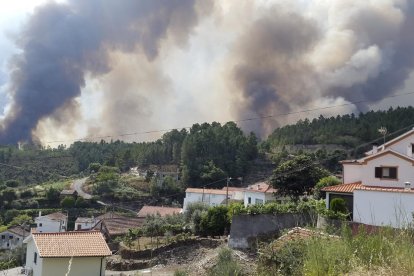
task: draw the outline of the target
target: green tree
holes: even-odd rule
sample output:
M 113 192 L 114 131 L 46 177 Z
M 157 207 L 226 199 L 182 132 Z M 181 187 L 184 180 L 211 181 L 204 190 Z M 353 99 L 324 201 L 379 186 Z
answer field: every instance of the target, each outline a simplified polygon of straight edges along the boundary
M 58 199 L 60 195 L 60 192 L 56 189 L 52 187 L 50 187 L 50 188 L 46 190 L 46 199 L 51 202 L 56 201 L 57 197 Z
M 278 194 L 293 197 L 291 198 L 298 199 L 302 195 L 309 193 L 320 179 L 329 175 L 328 171 L 322 168 L 314 162 L 310 156 L 306 155 L 299 155 L 288 161 L 282 163 L 274 170 L 271 181 L 275 189 L 278 189 Z
M 225 206 L 216 206 L 209 209 L 206 214 L 202 217 L 201 222 L 201 231 L 206 235 L 214 236 L 223 235 L 227 229 L 229 231 L 230 224 L 228 216 L 228 208 Z
M 313 194 L 315 199 L 320 199 L 321 195 L 321 189 L 325 187 L 337 185 L 341 183 L 341 180 L 334 176 L 328 176 L 320 179 L 315 186 L 313 190 Z
M 73 208 L 75 205 L 75 199 L 72 197 L 66 197 L 63 199 L 62 200 L 60 204 L 62 208 L 66 209 Z
M 26 214 L 21 214 L 15 217 L 14 217 L 10 223 L 10 225 L 21 225 L 26 224 L 28 227 L 32 222 L 33 224 L 33 218 Z

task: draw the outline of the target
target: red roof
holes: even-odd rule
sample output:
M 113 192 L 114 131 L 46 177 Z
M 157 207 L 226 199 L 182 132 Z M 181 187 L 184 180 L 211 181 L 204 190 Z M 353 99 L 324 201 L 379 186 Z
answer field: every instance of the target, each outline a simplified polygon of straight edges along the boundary
M 186 193 L 192 193 L 209 194 L 215 194 L 226 195 L 227 191 L 226 190 L 216 189 L 212 189 L 194 188 L 187 188 L 186 191 Z M 230 190 L 229 191 L 230 193 Z
M 244 190 L 250 192 L 268 193 L 276 193 L 277 191 L 277 189 L 274 189 L 272 186 L 265 182 L 260 182 L 253 184 L 249 186 Z
M 107 245 L 103 236 L 99 231 L 77 232 L 43 233 L 32 233 L 32 237 L 39 252 L 40 257 L 85 257 L 110 256 L 111 252 Z
M 142 207 L 142 208 L 138 213 L 138 217 L 145 217 L 148 215 L 155 215 L 159 214 L 162 217 L 164 217 L 168 215 L 178 214 L 183 210 L 180 208 L 167 207 L 153 206 L 148 206 L 146 205 Z
M 367 186 L 361 185 L 360 187 L 356 188 L 356 190 L 375 191 L 387 192 L 402 193 L 414 193 L 414 191 L 413 189 L 409 189 L 392 187 L 388 187 L 372 186 Z
M 342 184 L 331 186 L 325 187 L 320 190 L 323 191 L 328 192 L 345 193 L 353 193 L 354 190 L 358 188 L 364 186 L 360 183 L 362 182 L 356 182 L 352 183 Z

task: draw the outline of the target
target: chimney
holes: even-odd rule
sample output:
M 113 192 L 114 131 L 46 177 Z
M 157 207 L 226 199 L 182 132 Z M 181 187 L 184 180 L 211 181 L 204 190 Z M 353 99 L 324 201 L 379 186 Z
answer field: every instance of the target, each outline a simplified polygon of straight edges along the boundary
M 407 181 L 407 182 L 404 183 L 404 190 L 408 191 L 411 190 L 411 183 Z
M 407 156 L 412 157 L 413 157 L 413 144 L 409 144 L 407 147 Z
M 39 217 L 41 217 L 42 212 L 40 210 L 39 213 Z
M 376 144 L 372 144 L 372 154 L 376 154 L 378 151 L 378 145 Z

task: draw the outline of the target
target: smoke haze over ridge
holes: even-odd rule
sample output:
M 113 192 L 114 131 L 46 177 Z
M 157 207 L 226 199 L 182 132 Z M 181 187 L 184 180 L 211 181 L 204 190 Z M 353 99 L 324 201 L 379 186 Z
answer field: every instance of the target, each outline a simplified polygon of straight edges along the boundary
M 333 110 L 329 114 L 361 110 L 402 88 L 413 71 L 414 61 L 414 3 L 402 0 L 364 1 L 327 0 L 303 1 L 227 1 L 178 0 L 126 1 L 71 0 L 66 3 L 49 3 L 37 8 L 17 37 L 16 44 L 22 50 L 10 60 L 7 92 L 11 100 L 0 124 L 0 144 L 36 140 L 44 141 L 62 137 L 78 137 L 82 135 L 113 135 L 127 132 L 188 125 L 191 121 L 240 119 L 363 100 L 368 100 L 367 104 Z M 262 136 L 270 133 L 273 128 L 287 122 L 285 117 L 240 124 L 246 131 L 252 130 Z

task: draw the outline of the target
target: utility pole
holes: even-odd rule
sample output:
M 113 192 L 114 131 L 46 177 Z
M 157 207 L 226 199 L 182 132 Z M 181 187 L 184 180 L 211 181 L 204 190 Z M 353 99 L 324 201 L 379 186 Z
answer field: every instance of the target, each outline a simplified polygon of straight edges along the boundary
M 229 182 L 231 178 L 229 177 L 227 177 L 226 186 L 226 206 L 228 206 L 228 193 L 229 195 L 228 190 L 229 186 Z

